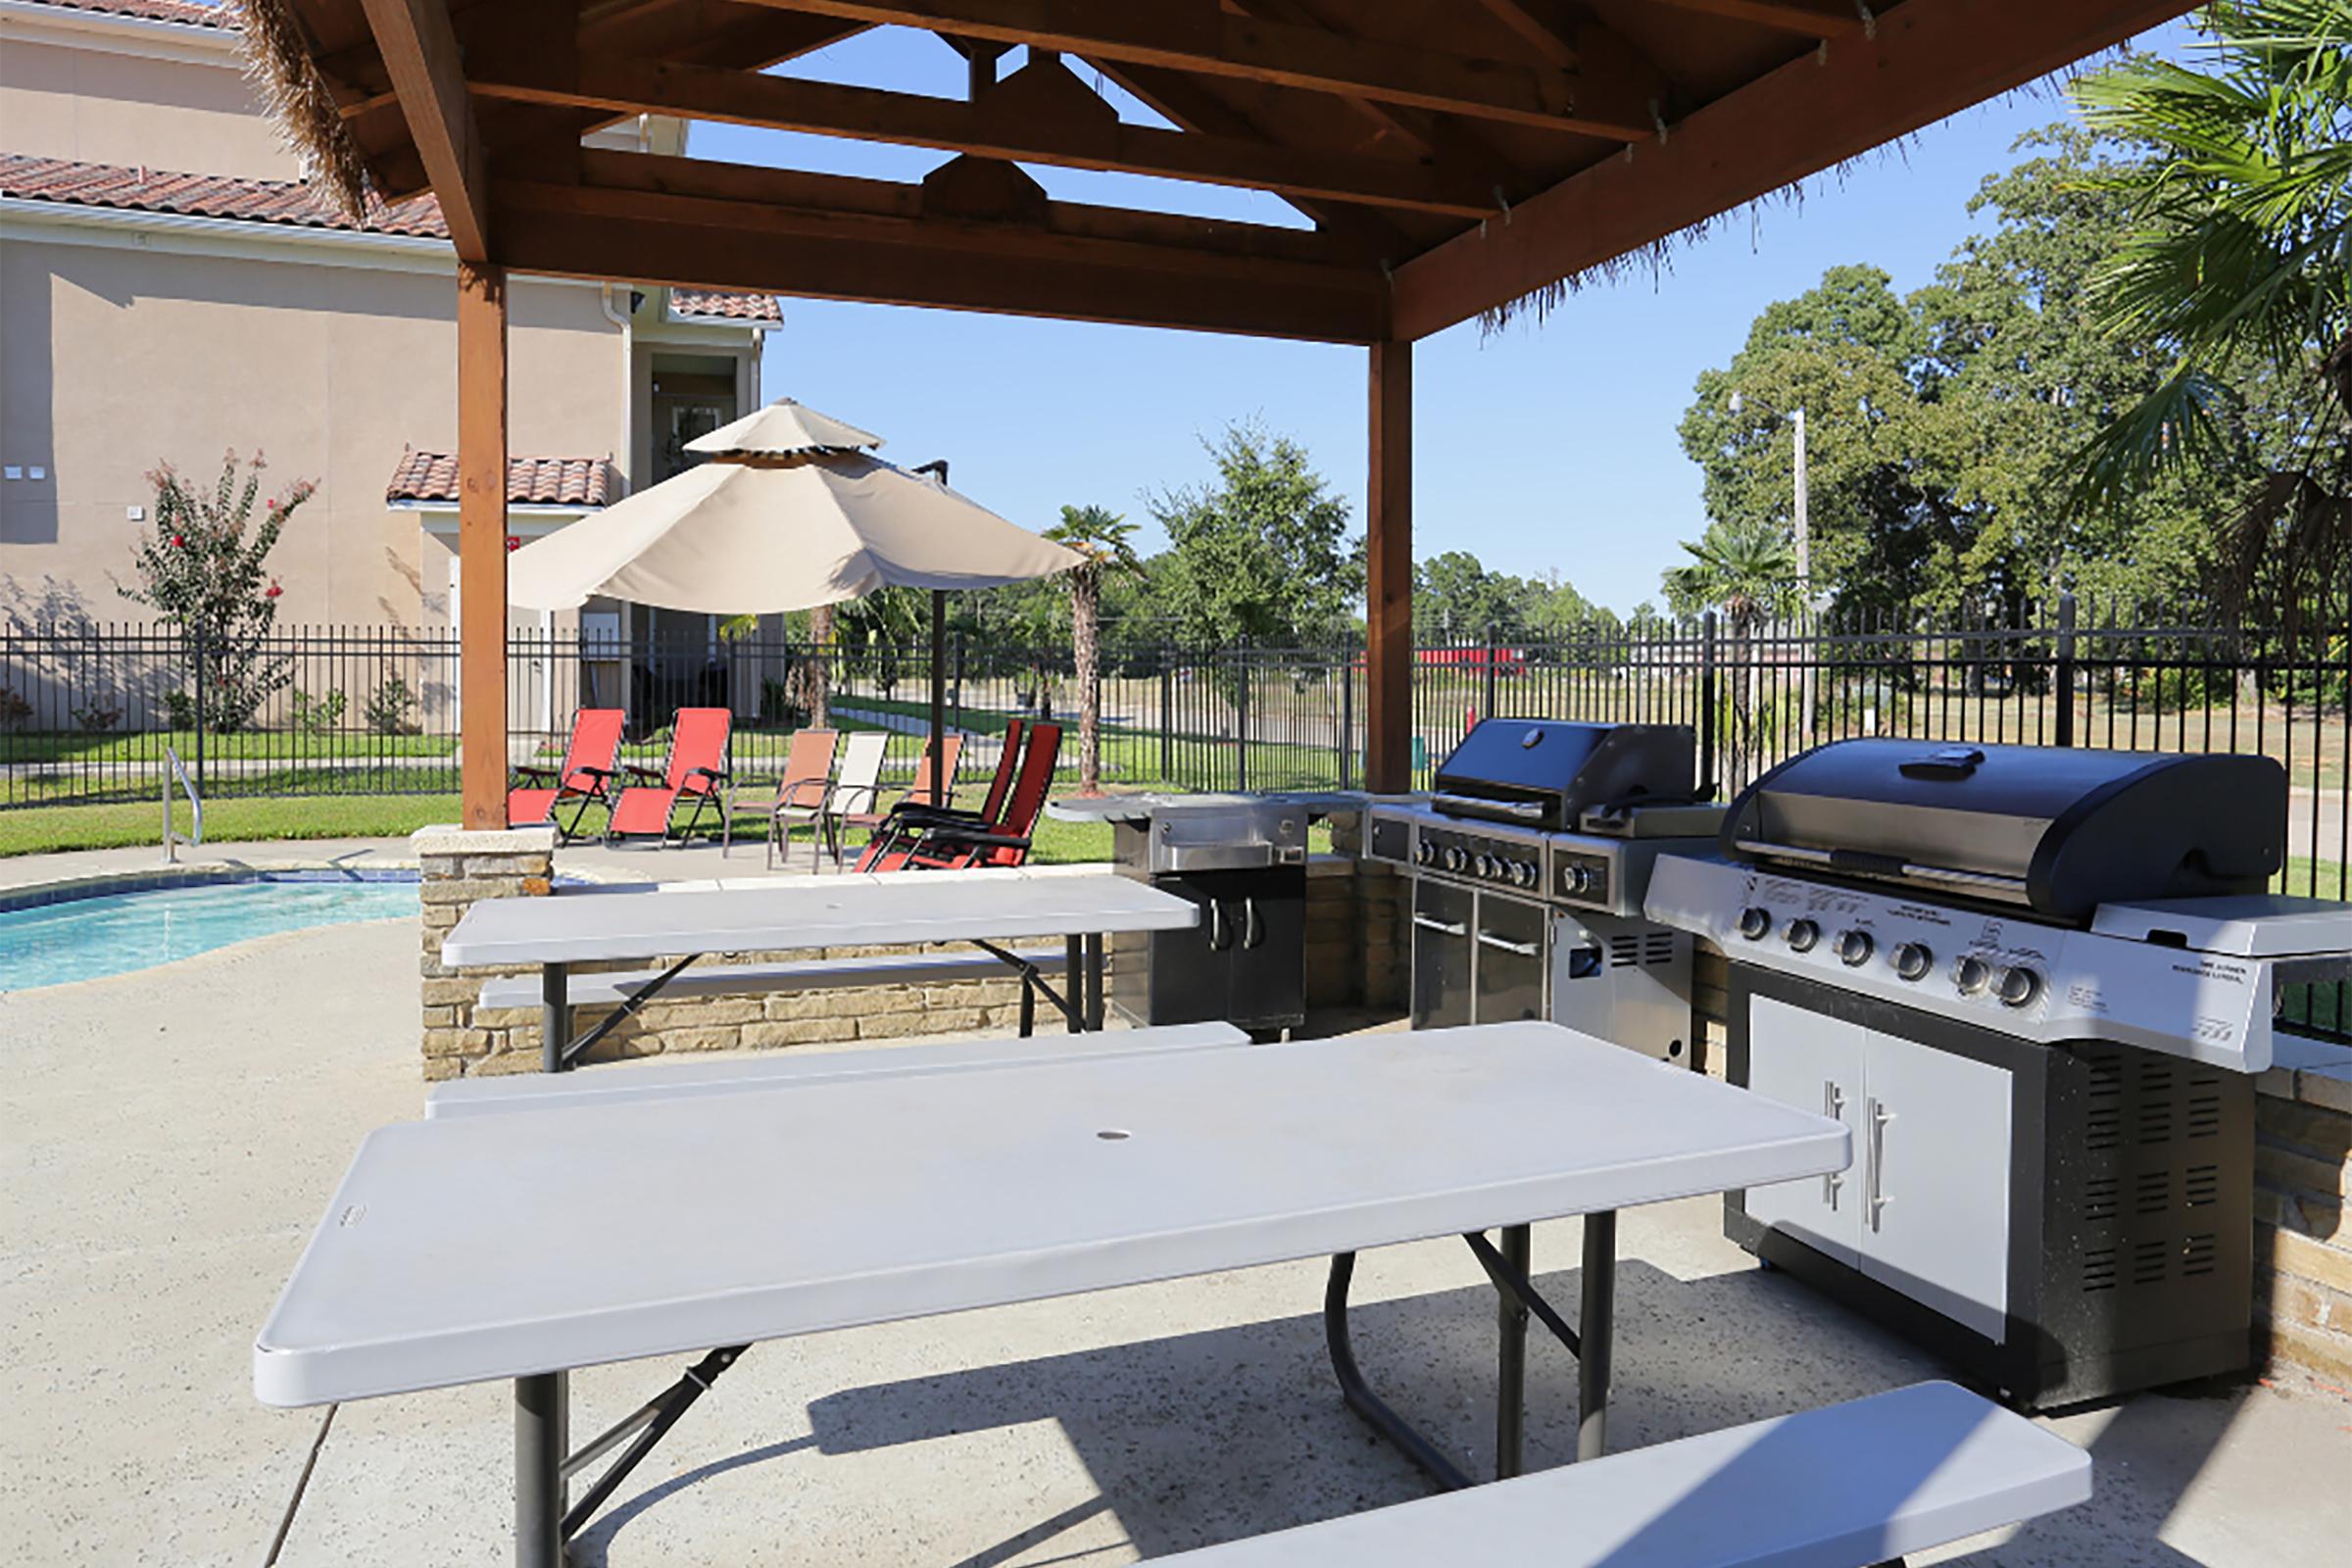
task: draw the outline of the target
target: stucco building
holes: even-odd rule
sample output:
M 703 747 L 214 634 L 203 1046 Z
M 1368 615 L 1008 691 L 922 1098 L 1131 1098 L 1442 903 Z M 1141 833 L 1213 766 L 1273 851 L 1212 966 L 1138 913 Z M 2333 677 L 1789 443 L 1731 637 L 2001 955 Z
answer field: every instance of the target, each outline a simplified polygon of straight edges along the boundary
M 153 494 L 143 476 L 161 462 L 209 477 L 224 449 L 267 454 L 273 486 L 311 477 L 319 485 L 270 558 L 283 588 L 280 622 L 440 629 L 452 613 L 456 532 L 454 254 L 429 197 L 381 211 L 357 227 L 309 195 L 243 77 L 232 11 L 185 0 L 0 0 L 0 616 L 22 621 L 136 618 L 143 611 L 118 594 Z M 773 298 L 518 276 L 510 292 L 514 533 L 529 538 L 676 470 L 682 441 L 758 405 L 762 334 L 781 322 Z M 684 149 L 685 124 L 649 117 L 599 132 L 596 141 L 668 152 Z M 622 606 L 613 628 L 633 641 L 700 638 L 707 628 Z

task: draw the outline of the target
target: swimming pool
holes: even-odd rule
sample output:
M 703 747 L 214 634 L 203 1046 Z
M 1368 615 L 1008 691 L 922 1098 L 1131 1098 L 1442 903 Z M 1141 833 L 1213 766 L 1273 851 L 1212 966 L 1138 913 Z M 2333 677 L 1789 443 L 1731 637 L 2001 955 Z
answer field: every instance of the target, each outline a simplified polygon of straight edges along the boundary
M 0 993 L 128 973 L 268 934 L 318 926 L 417 914 L 418 889 L 414 875 L 361 877 L 335 872 L 287 872 L 67 899 L 33 906 L 0 910 Z

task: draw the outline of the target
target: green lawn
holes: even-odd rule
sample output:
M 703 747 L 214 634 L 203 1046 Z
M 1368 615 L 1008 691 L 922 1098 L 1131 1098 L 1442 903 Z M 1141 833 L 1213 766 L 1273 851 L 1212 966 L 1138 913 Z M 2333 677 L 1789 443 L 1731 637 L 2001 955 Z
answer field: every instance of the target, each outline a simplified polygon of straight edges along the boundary
M 230 799 L 210 801 L 206 808 L 207 839 L 224 842 L 403 836 L 424 826 L 458 820 L 460 797 L 450 794 L 407 796 L 338 796 L 281 799 Z M 95 805 L 21 808 L 0 812 L 0 857 L 69 851 L 145 846 L 161 848 L 161 808 L 156 801 Z M 175 810 L 175 825 L 184 833 L 189 829 L 189 815 L 183 802 Z

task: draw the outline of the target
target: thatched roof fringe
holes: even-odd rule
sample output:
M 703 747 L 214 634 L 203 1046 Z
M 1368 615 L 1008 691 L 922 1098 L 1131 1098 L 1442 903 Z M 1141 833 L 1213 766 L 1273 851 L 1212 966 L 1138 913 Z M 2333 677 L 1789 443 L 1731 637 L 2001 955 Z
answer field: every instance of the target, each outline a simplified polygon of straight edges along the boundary
M 302 26 L 285 0 L 234 0 L 245 20 L 239 35 L 248 75 L 287 147 L 299 158 L 305 182 L 353 223 L 366 223 L 368 208 L 368 172 L 330 91 L 314 63 Z

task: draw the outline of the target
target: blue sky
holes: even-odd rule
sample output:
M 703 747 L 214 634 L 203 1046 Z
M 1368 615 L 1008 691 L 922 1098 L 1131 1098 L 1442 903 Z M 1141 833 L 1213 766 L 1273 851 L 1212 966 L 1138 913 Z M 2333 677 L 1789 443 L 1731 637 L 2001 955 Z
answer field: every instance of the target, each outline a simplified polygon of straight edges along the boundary
M 1587 288 L 1544 320 L 1484 337 L 1474 321 L 1422 341 L 1416 352 L 1415 554 L 1467 548 L 1493 567 L 1530 574 L 1555 569 L 1592 598 L 1624 611 L 1656 595 L 1658 575 L 1704 525 L 1697 472 L 1674 435 L 1699 370 L 1726 362 L 1762 307 L 1809 288 L 1834 264 L 1873 262 L 1906 290 L 1926 281 L 1971 225 L 1964 205 L 1985 175 L 2009 165 L 2014 138 L 2068 112 L 2047 90 L 1982 106 L 1933 127 L 1842 178 L 1815 181 L 1802 200 L 1735 219 L 1677 255 L 1669 271 Z M 1142 522 L 1148 549 L 1161 546 L 1145 496 L 1209 476 L 1201 442 L 1245 416 L 1299 440 L 1360 520 L 1365 448 L 1364 351 L 1355 349 L 787 298 L 785 329 L 770 335 L 762 377 L 768 397 L 791 396 L 887 436 L 889 456 L 904 464 L 948 457 L 956 488 L 1025 525 L 1047 525 L 1064 503 L 1102 503 Z M 912 180 L 943 159 L 935 152 L 702 124 L 692 134 L 694 156 Z M 941 41 L 901 29 L 879 29 L 791 65 L 790 74 L 961 97 L 965 68 Z M 1269 195 L 1043 168 L 1031 170 L 1053 196 L 1272 222 L 1298 222 L 1295 211 Z M 2176 25 L 2142 41 L 2170 52 L 2184 35 Z M 1126 99 L 1125 118 L 1151 122 L 1151 112 Z

